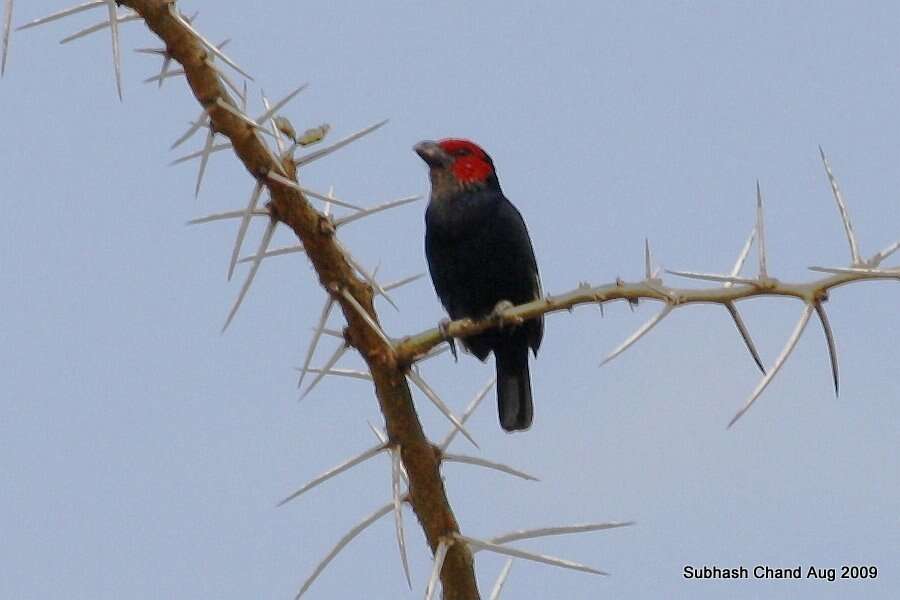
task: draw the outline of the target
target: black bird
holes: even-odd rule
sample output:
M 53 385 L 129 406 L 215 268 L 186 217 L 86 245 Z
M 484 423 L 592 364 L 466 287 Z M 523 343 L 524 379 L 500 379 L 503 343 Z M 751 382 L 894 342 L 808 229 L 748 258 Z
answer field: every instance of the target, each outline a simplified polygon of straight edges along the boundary
M 476 144 L 464 139 L 446 139 L 438 142 L 425 141 L 415 145 L 414 150 L 429 166 L 432 191 L 425 217 L 426 226 L 425 247 L 430 274 L 437 294 L 451 319 L 470 318 L 477 319 L 489 316 L 501 300 L 519 305 L 541 297 L 540 279 L 530 238 L 522 215 L 503 194 L 491 158 Z M 530 428 L 534 416 L 528 359 L 529 346 L 536 357 L 543 336 L 543 318 L 536 318 L 515 326 L 509 326 L 468 337 L 464 341 L 465 347 L 483 362 L 492 351 L 496 362 L 498 407 L 500 423 L 506 432 Z

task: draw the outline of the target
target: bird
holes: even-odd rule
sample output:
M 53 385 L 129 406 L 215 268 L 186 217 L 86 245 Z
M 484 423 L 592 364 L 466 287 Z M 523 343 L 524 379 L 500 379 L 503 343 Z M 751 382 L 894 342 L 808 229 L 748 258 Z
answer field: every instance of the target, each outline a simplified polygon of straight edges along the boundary
M 412 148 L 428 166 L 432 192 L 425 214 L 425 252 L 429 270 L 436 293 L 451 319 L 469 318 L 480 319 L 490 316 L 507 303 L 523 304 L 541 297 L 541 284 L 533 247 L 524 219 L 519 211 L 503 194 L 492 159 L 480 146 L 466 139 L 450 138 L 437 141 L 422 141 Z M 499 422 L 507 433 L 529 429 L 533 420 L 533 406 L 528 353 L 529 347 L 536 358 L 543 336 L 543 317 L 537 317 L 512 326 L 505 325 L 465 338 L 462 345 L 483 362 L 492 351 L 495 358 Z

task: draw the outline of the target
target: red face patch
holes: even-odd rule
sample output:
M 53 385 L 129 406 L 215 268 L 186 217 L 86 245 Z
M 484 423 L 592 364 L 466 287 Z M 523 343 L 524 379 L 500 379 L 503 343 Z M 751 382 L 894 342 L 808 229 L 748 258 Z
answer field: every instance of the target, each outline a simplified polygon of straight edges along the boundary
M 493 172 L 493 167 L 487 154 L 477 145 L 467 140 L 459 139 L 446 139 L 439 142 L 440 147 L 454 158 L 451 170 L 458 181 L 465 183 L 484 182 Z

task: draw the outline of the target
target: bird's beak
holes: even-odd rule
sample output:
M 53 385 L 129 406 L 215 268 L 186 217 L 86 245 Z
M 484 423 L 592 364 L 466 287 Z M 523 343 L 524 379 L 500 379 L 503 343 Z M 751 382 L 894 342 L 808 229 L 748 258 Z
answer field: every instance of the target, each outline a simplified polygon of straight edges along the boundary
M 452 161 L 452 157 L 446 152 L 436 143 L 432 141 L 422 141 L 413 147 L 414 151 L 419 155 L 426 164 L 433 168 L 438 167 L 447 167 Z

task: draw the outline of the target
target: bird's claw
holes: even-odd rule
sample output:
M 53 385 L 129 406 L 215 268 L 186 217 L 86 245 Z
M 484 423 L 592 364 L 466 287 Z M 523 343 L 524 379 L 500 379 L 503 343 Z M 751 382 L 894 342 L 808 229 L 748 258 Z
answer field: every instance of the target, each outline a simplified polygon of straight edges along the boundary
M 450 319 L 442 319 L 438 324 L 438 328 L 444 340 L 448 343 L 450 350 L 455 362 L 458 362 L 458 356 L 454 338 L 449 333 L 449 324 L 451 323 Z
M 501 326 L 506 325 L 518 325 L 522 323 L 522 319 L 517 317 L 510 317 L 505 314 L 508 310 L 514 308 L 514 304 L 507 300 L 500 300 L 495 306 L 491 313 L 491 317 L 499 322 Z

